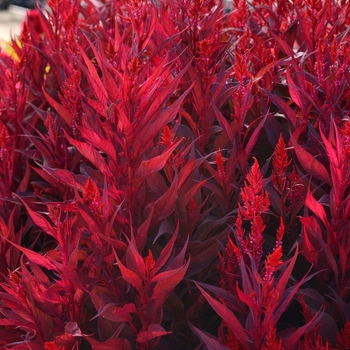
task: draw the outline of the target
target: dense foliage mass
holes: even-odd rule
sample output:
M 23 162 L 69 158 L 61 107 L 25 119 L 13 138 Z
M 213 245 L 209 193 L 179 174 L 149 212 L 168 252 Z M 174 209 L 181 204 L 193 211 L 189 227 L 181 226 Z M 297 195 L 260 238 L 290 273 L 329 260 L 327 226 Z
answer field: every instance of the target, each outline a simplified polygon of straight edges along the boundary
M 350 97 L 350 2 L 346 0 L 245 1 L 235 0 L 225 5 L 217 0 L 103 0 L 99 2 L 71 0 L 49 0 L 47 9 L 41 6 L 28 14 L 19 39 L 12 42 L 14 55 L 0 54 L 0 344 L 2 349 L 62 350 L 79 349 L 170 349 L 233 349 L 314 350 L 350 348 L 350 123 L 349 119 Z

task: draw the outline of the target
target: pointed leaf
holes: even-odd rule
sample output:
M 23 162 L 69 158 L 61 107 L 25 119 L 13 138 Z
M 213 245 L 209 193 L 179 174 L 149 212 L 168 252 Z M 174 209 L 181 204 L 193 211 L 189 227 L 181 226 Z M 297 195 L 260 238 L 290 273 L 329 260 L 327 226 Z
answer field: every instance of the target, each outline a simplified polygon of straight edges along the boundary
M 293 3 L 301 29 L 301 34 L 303 38 L 304 43 L 305 41 L 307 51 L 311 53 L 315 50 L 312 39 L 310 34 L 312 31 L 314 36 L 315 34 L 311 29 L 306 15 L 300 13 L 298 6 L 294 3 Z M 325 11 L 327 7 L 324 7 Z
M 187 270 L 190 263 L 190 259 L 188 259 L 187 263 L 178 269 L 169 271 L 162 273 L 162 279 L 157 282 L 153 290 L 152 298 L 154 301 L 154 309 L 157 310 L 165 301 L 176 286 L 183 278 Z
M 120 95 L 115 79 L 114 80 L 107 68 L 107 64 L 104 51 L 103 50 L 102 45 L 100 40 L 96 39 L 97 48 L 93 45 L 88 36 L 84 34 L 85 38 L 89 44 L 93 52 L 98 63 L 100 69 L 101 69 L 103 77 L 103 82 L 106 88 L 106 91 L 109 95 L 112 100 L 115 101 L 119 100 L 121 96 Z
M 312 230 L 308 230 L 312 236 L 316 238 L 321 247 L 324 252 L 325 256 L 330 268 L 332 269 L 337 286 L 338 284 L 339 277 L 338 274 L 338 267 L 333 253 L 331 249 L 323 239 L 323 237 Z
M 128 340 L 123 338 L 117 339 L 113 339 L 107 340 L 103 342 L 99 342 L 96 340 L 90 337 L 86 337 L 86 338 L 89 342 L 92 348 L 92 350 L 117 350 L 115 349 L 122 350 L 130 350 L 132 349 L 130 344 Z
M 166 267 L 169 269 L 175 269 L 179 267 L 183 264 L 187 250 L 189 239 L 189 234 L 180 252 L 175 258 L 171 259 L 171 261 L 169 265 Z
M 218 122 L 221 127 L 225 132 L 228 138 L 232 145 L 234 145 L 235 144 L 234 131 L 226 119 L 222 114 L 214 103 L 212 103 L 212 107 L 216 116 L 216 118 Z
M 63 106 L 59 103 L 46 92 L 43 87 L 43 93 L 46 99 L 49 103 L 58 113 L 69 126 L 71 125 L 72 119 L 71 113 Z
M 290 67 L 287 67 L 286 70 L 286 74 L 289 92 L 291 97 L 293 101 L 297 106 L 303 110 L 304 106 L 303 100 L 299 90 L 295 85 L 290 73 Z
M 292 272 L 299 252 L 299 247 L 297 243 L 296 248 L 294 255 L 290 261 L 288 265 L 288 266 L 279 279 L 277 284 L 275 288 L 278 298 L 277 296 L 276 304 L 280 304 L 279 303 L 282 297 Z
M 248 295 L 241 291 L 240 287 L 239 289 L 238 280 L 236 283 L 236 289 L 238 297 L 240 300 L 241 301 L 247 305 L 253 314 L 259 312 L 260 307 L 259 303 L 255 300 L 253 296 Z
M 266 115 L 263 119 L 255 129 L 251 136 L 250 135 L 249 140 L 245 148 L 246 156 L 249 157 L 251 152 L 257 141 L 261 130 L 264 125 L 267 118 L 267 116 Z
M 28 212 L 28 213 L 35 224 L 39 227 L 46 233 L 53 237 L 53 238 L 57 239 L 57 235 L 56 232 L 48 221 L 40 214 L 39 214 L 30 208 L 21 197 L 16 194 L 12 194 L 16 197 L 23 203 L 26 208 Z
M 316 158 L 300 146 L 295 139 L 292 134 L 291 135 L 290 139 L 295 151 L 299 161 L 305 170 L 315 177 L 327 183 L 330 183 L 330 177 L 327 170 L 323 164 L 319 162 Z
M 98 100 L 102 103 L 105 108 L 107 107 L 107 99 L 108 95 L 103 83 L 94 65 L 90 60 L 85 53 L 83 48 L 80 48 L 80 53 L 84 59 L 85 63 L 88 68 L 89 74 L 86 74 L 89 81 L 95 93 Z
M 161 76 L 167 76 L 170 72 L 173 64 L 169 64 L 169 59 L 168 52 L 166 52 L 164 58 L 161 63 L 157 66 L 153 72 L 142 85 L 137 93 L 135 97 L 135 100 L 139 100 L 142 96 L 151 91 L 155 87 L 157 88 L 162 81 Z M 164 71 L 165 67 L 167 69 Z M 168 65 L 168 67 L 165 66 Z
M 164 335 L 171 334 L 171 332 L 167 332 L 164 328 L 157 324 L 151 324 L 147 329 L 147 331 L 140 331 L 137 336 L 136 341 L 139 343 L 144 343 L 155 338 L 157 338 Z
M 45 256 L 35 252 L 27 248 L 19 246 L 13 242 L 8 241 L 5 237 L 4 237 L 9 243 L 26 255 L 27 258 L 34 263 L 49 270 L 59 272 L 56 266 L 53 261 Z
M 187 278 L 199 272 L 204 270 L 213 260 L 217 258 L 218 253 L 222 248 L 223 241 L 227 239 L 227 230 L 225 230 L 221 233 L 206 240 L 195 244 L 190 244 L 188 248 L 188 252 L 191 257 L 191 264 L 187 272 L 186 276 Z M 226 224 L 228 218 L 223 218 L 222 220 L 218 220 L 218 226 L 221 221 Z M 209 226 L 209 222 L 205 227 L 207 228 Z M 213 227 L 216 227 L 216 225 L 213 224 Z M 211 230 L 207 231 L 211 233 Z
M 76 147 L 79 152 L 86 158 L 99 170 L 104 174 L 106 175 L 110 172 L 108 167 L 104 159 L 98 151 L 84 142 L 79 141 L 75 140 L 72 138 L 64 131 L 65 135 L 67 139 L 72 145 Z
M 280 108 L 280 109 L 283 113 L 288 121 L 290 122 L 294 129 L 296 127 L 297 123 L 297 121 L 295 113 L 291 107 L 281 98 L 275 95 L 264 89 L 261 90 L 269 97 L 273 104 Z
M 136 244 L 138 251 L 142 251 L 146 243 L 148 237 L 148 233 L 150 226 L 152 218 L 153 218 L 154 206 L 152 206 L 147 218 L 137 230 L 136 240 Z
M 126 253 L 126 264 L 127 268 L 133 271 L 141 277 L 145 275 L 146 267 L 145 269 L 145 264 L 144 260 L 134 244 L 133 239 L 131 242 L 128 238 L 128 247 Z
M 136 176 L 139 178 L 146 176 L 154 172 L 157 172 L 162 169 L 173 152 L 178 146 L 182 141 L 183 140 L 179 140 L 179 141 L 163 153 L 160 155 L 150 159 L 142 161 L 139 167 L 136 172 Z
M 167 332 L 161 325 L 157 324 L 152 324 L 148 326 L 147 331 L 142 331 L 137 334 L 136 341 L 139 343 L 145 343 L 152 339 L 160 337 L 164 335 L 171 334 L 171 332 Z
M 316 214 L 319 219 L 320 219 L 327 229 L 328 230 L 330 230 L 330 225 L 326 215 L 326 213 L 323 206 L 313 197 L 310 191 L 310 187 L 309 185 L 305 201 L 305 205 Z
M 321 308 L 321 310 L 317 312 L 315 316 L 306 324 L 303 326 L 299 328 L 290 335 L 282 340 L 283 348 L 286 350 L 292 350 L 296 349 L 301 337 L 305 334 L 309 332 L 313 327 L 319 323 L 322 317 L 324 311 Z
M 321 236 L 322 236 L 322 232 L 320 226 L 315 217 L 304 217 L 299 219 L 303 226 L 302 239 L 302 253 L 309 262 L 313 264 L 317 264 L 319 259 L 320 251 L 321 251 L 319 245 L 315 241 L 312 236 L 310 238 L 308 231 L 311 230 Z
M 156 222 L 160 222 L 164 219 L 171 215 L 174 212 L 177 198 L 178 194 L 178 176 L 179 175 L 175 174 L 173 181 L 170 187 L 154 204 L 154 217 L 156 221 Z
M 247 335 L 244 329 L 232 311 L 218 301 L 213 298 L 202 288 L 195 282 L 196 286 L 201 292 L 215 312 L 225 321 L 230 329 L 235 335 L 244 348 L 249 349 L 248 340 Z
M 141 292 L 143 288 L 143 284 L 141 278 L 133 271 L 127 268 L 123 265 L 119 259 L 117 254 L 115 253 L 117 264 L 119 268 L 124 279 L 133 286 L 140 292 Z
M 52 168 L 44 165 L 40 165 L 43 170 L 44 170 L 50 175 L 61 182 L 61 183 L 69 186 L 73 188 L 77 188 L 78 190 L 83 191 L 84 187 L 83 183 L 79 183 L 78 176 L 68 170 L 56 168 Z M 86 181 L 84 176 L 84 178 L 84 184 Z
M 203 163 L 210 155 L 206 155 L 208 156 L 205 156 L 195 160 L 192 158 L 183 166 L 182 167 L 179 173 L 179 189 L 181 189 L 191 173 L 200 167 Z M 203 181 L 205 182 L 208 180 L 206 179 Z
M 206 346 L 208 350 L 228 350 L 230 349 L 221 344 L 214 338 L 205 332 L 200 330 L 188 321 L 188 323 L 191 329 L 199 338 Z
M 163 128 L 167 124 L 173 120 L 178 112 L 184 99 L 192 88 L 193 84 L 171 105 L 159 113 L 154 117 L 153 115 L 149 116 L 150 119 L 147 123 L 146 119 L 147 117 L 144 118 L 144 123 L 137 128 L 136 132 L 138 136 L 135 141 L 135 150 L 141 151 Z
M 97 133 L 93 130 L 86 128 L 82 127 L 78 127 L 82 137 L 89 141 L 93 146 L 101 150 L 102 151 L 109 157 L 114 161 L 117 162 L 116 150 L 113 144 L 110 140 L 103 138 Z
M 172 252 L 174 244 L 177 238 L 179 230 L 179 222 L 178 222 L 174 233 L 173 233 L 171 238 L 164 248 L 162 250 L 160 253 L 159 257 L 156 262 L 155 266 L 155 270 L 158 271 L 163 267 L 168 260 Z

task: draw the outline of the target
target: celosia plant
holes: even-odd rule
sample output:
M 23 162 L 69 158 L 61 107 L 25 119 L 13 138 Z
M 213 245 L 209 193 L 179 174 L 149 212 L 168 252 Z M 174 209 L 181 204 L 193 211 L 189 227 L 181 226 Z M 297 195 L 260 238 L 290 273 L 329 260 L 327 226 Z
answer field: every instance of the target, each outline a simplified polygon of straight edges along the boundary
M 263 1 L 177 0 L 103 0 L 99 1 L 51 0 L 28 13 L 21 35 L 12 40 L 11 56 L 0 51 L 0 345 L 5 349 L 257 349 L 345 349 L 349 348 L 350 161 L 349 82 L 350 7 L 348 1 L 328 0 Z

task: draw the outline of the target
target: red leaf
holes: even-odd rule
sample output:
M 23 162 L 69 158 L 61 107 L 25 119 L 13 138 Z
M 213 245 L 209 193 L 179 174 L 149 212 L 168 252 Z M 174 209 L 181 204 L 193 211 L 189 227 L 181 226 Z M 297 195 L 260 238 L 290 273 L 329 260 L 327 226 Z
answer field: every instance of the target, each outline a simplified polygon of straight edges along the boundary
M 336 148 L 334 148 L 330 141 L 327 140 L 327 139 L 320 128 L 320 134 L 325 145 L 329 161 L 333 187 L 332 191 L 335 198 L 335 206 L 339 205 L 342 199 L 342 184 L 344 180 L 344 173 L 342 169 L 341 154 L 342 146 L 339 135 L 338 128 L 335 124 L 334 120 L 332 127 L 335 133 L 336 143 Z M 334 209 L 333 211 L 333 201 L 331 201 L 331 212 L 333 215 Z
M 347 269 L 348 263 L 348 259 L 346 251 L 342 245 L 341 243 L 338 244 L 339 254 L 339 258 L 341 270 L 343 280 L 345 277 L 345 276 Z
M 186 215 L 186 207 L 190 200 L 194 198 L 194 197 L 201 188 L 206 185 L 209 179 L 205 179 L 203 180 L 195 183 L 191 183 L 191 186 L 187 186 L 185 187 L 187 188 L 182 188 L 179 194 L 179 199 L 178 197 L 179 202 L 179 206 L 182 211 L 184 218 Z M 188 191 L 183 194 L 184 190 L 188 188 L 189 187 L 191 188 Z M 181 172 L 180 170 L 180 174 L 181 176 Z
M 75 140 L 72 138 L 64 131 L 65 135 L 67 139 L 72 145 L 76 147 L 78 151 L 94 165 L 99 170 L 105 175 L 110 173 L 109 169 L 104 159 L 98 151 L 84 142 L 79 141 Z
M 317 233 L 318 235 L 322 236 L 322 232 L 320 227 L 315 217 L 305 217 L 300 219 L 303 226 L 302 239 L 301 245 L 303 255 L 309 262 L 316 265 L 319 259 L 320 247 L 318 243 L 314 242 L 314 239 L 311 240 L 308 233 L 308 230 L 311 230 Z
M 246 333 L 244 329 L 232 311 L 218 301 L 213 298 L 206 292 L 195 282 L 196 285 L 208 302 L 214 310 L 227 324 L 230 329 L 235 335 L 244 348 L 249 349 L 250 347 L 248 344 L 248 338 Z
M 92 217 L 92 214 L 89 209 L 82 200 L 78 193 L 76 189 L 75 190 L 75 195 L 77 202 L 78 206 L 78 210 L 87 227 L 91 233 L 92 237 L 95 235 L 100 236 L 98 237 L 104 236 L 101 230 L 101 228 Z M 108 236 L 104 238 L 108 239 Z M 101 250 L 101 247 L 97 247 L 100 248 Z
M 43 88 L 43 93 L 46 99 L 51 105 L 58 113 L 69 126 L 70 126 L 72 121 L 72 117 L 69 111 L 63 106 L 50 96 Z
M 176 148 L 182 141 L 183 140 L 180 140 L 170 148 L 160 155 L 150 159 L 142 161 L 139 167 L 136 172 L 136 176 L 139 178 L 146 176 L 152 173 L 157 172 L 162 169 L 173 152 Z
M 334 170 L 336 170 L 340 172 L 341 163 L 340 158 L 340 156 L 329 140 L 326 138 L 320 127 L 320 135 L 326 147 L 326 149 L 328 156 L 330 164 L 334 166 Z M 340 151 L 341 143 L 339 140 L 340 137 L 337 125 L 333 125 L 336 123 L 335 122 L 334 120 L 332 126 L 331 124 L 332 130 L 334 130 L 336 142 L 336 147 L 340 147 L 338 151 Z
M 119 100 L 121 97 L 121 95 L 118 89 L 118 87 L 115 80 L 111 75 L 106 67 L 107 65 L 107 61 L 105 58 L 105 54 L 102 47 L 100 39 L 96 41 L 97 45 L 97 49 L 89 39 L 87 35 L 84 35 L 91 48 L 92 49 L 96 59 L 102 72 L 103 78 L 103 82 L 106 88 L 106 91 L 112 100 L 115 101 Z M 102 57 L 103 59 L 100 58 Z
M 153 218 L 154 206 L 152 206 L 147 218 L 137 230 L 136 241 L 137 250 L 142 251 L 146 243 L 148 237 L 148 233 L 150 226 L 152 218 Z
M 329 265 L 333 272 L 336 283 L 338 286 L 338 278 L 339 280 L 337 263 L 335 260 L 334 255 L 331 249 L 323 239 L 323 237 L 313 230 L 308 229 L 308 232 L 315 238 L 316 238 L 321 248 L 324 252 L 326 259 L 327 260 Z
M 145 269 L 146 269 L 144 260 L 138 251 L 134 244 L 134 238 L 130 241 L 128 238 L 128 247 L 126 253 L 126 264 L 127 268 L 131 270 L 137 274 L 142 278 L 143 277 L 145 273 Z
M 242 308 L 237 297 L 232 294 L 228 291 L 219 287 L 200 282 L 197 281 L 196 283 L 210 291 L 218 298 L 223 301 L 226 306 L 228 306 L 231 311 L 233 311 L 242 312 Z M 194 282 L 193 280 L 190 281 Z
M 57 348 L 53 348 L 56 350 L 61 349 L 74 349 L 76 346 L 77 341 L 73 335 L 69 333 L 64 333 L 64 334 L 56 336 L 55 338 L 55 342 L 53 343 L 57 344 Z M 71 323 L 73 322 L 68 322 L 68 324 Z
M 108 289 L 107 287 L 95 286 L 90 293 L 92 303 L 97 311 L 97 313 L 91 320 L 95 319 L 101 316 L 106 319 L 110 320 L 114 322 L 132 322 L 132 318 L 131 313 L 137 313 L 136 306 L 132 303 L 127 303 L 122 307 L 118 304 L 114 294 L 112 290 Z
M 326 213 L 323 206 L 317 201 L 315 199 L 312 195 L 310 191 L 310 187 L 309 185 L 305 201 L 305 205 L 316 214 L 319 219 L 323 222 L 323 223 L 329 232 L 330 228 L 330 225 L 326 215 Z
M 109 157 L 114 161 L 117 162 L 116 150 L 113 144 L 110 140 L 103 138 L 97 133 L 94 131 L 90 129 L 82 127 L 78 127 L 82 137 L 87 140 L 95 147 L 101 150 L 102 151 Z
M 286 118 L 291 124 L 294 128 L 296 127 L 297 123 L 297 121 L 295 113 L 293 109 L 281 98 L 275 95 L 264 89 L 261 90 L 270 98 L 270 100 L 278 107 L 279 107 L 284 114 Z
M 108 95 L 103 83 L 100 78 L 96 69 L 94 65 L 90 60 L 85 53 L 83 48 L 80 48 L 80 53 L 82 56 L 88 68 L 89 74 L 86 72 L 86 74 L 95 93 L 98 100 L 102 103 L 105 108 L 107 108 L 107 99 Z M 86 70 L 84 66 L 82 65 L 83 70 L 87 71 Z
M 16 197 L 23 203 L 26 208 L 28 212 L 28 213 L 35 224 L 39 227 L 46 233 L 53 237 L 53 238 L 57 239 L 57 235 L 55 230 L 54 230 L 49 222 L 40 214 L 39 214 L 31 209 L 25 202 L 21 197 L 16 194 L 12 194 Z
M 178 186 L 180 190 L 188 178 L 190 174 L 200 166 L 209 156 L 209 155 L 195 160 L 192 158 L 183 166 L 182 167 L 178 175 L 179 177 L 179 182 Z M 185 207 L 190 199 L 191 198 L 188 198 L 188 200 L 184 205 Z M 204 183 L 208 180 L 206 179 L 199 183 Z M 184 151 L 183 154 L 185 153 Z
M 108 304 L 101 306 L 97 313 L 91 320 L 101 316 L 105 319 L 112 320 L 110 321 L 117 322 L 132 322 L 132 318 L 129 312 L 127 312 L 122 308 L 117 306 L 113 303 L 108 303 Z M 135 309 L 135 314 L 136 312 L 136 307 Z
M 321 11 L 317 14 L 317 25 L 315 29 L 314 30 L 313 36 L 314 38 L 318 38 L 321 37 L 326 30 L 329 20 L 329 9 L 327 6 L 323 6 Z M 333 14 L 335 15 L 337 13 L 336 9 Z M 341 34 L 345 34 L 344 32 Z
M 30 134 L 26 129 L 22 128 L 23 132 L 34 145 L 37 152 L 44 158 L 49 162 L 50 162 L 52 158 L 52 154 L 45 144 L 39 141 L 38 138 Z M 42 134 L 37 130 L 34 128 L 33 128 L 35 132 L 37 132 L 38 133 L 40 138 L 42 139 L 44 138 Z
M 157 282 L 153 290 L 152 298 L 154 301 L 154 310 L 158 309 L 158 307 L 162 305 L 176 286 L 183 278 L 187 270 L 190 263 L 190 259 L 188 259 L 187 263 L 181 267 L 177 269 L 164 272 L 158 275 L 161 279 Z
M 280 36 L 276 35 L 272 29 L 270 28 L 269 23 L 267 26 L 270 34 L 273 38 L 274 40 L 283 52 L 289 57 L 290 57 L 294 58 L 295 54 L 291 47 L 292 46 L 289 46 L 287 42 L 283 40 Z M 264 20 L 266 21 L 265 18 Z
M 249 140 L 245 148 L 245 151 L 246 157 L 249 157 L 251 152 L 257 141 L 261 130 L 264 125 L 267 118 L 267 114 L 255 129 L 251 136 L 250 135 Z M 248 127 L 248 131 L 250 128 L 251 127 Z M 251 123 L 250 125 L 252 125 Z M 247 136 L 247 133 L 246 134 Z
M 313 52 L 315 49 L 313 44 L 313 40 L 311 38 L 310 34 L 312 31 L 309 24 L 308 25 L 307 16 L 306 17 L 304 13 L 302 15 L 300 12 L 297 5 L 293 3 L 301 28 L 301 34 L 303 38 L 304 41 L 305 39 L 306 48 L 308 52 Z M 324 9 L 326 10 L 326 6 Z M 292 54 L 293 56 L 293 51 Z
M 192 88 L 193 84 L 171 105 L 164 110 L 157 114 L 155 118 L 153 114 L 148 115 L 143 118 L 143 123 L 140 123 L 137 129 L 135 129 L 135 133 L 137 134 L 137 138 L 135 140 L 135 148 L 136 152 L 142 152 L 141 150 L 162 130 L 166 124 L 173 120 L 180 108 L 183 101 L 189 92 Z M 152 113 L 156 113 L 155 109 Z M 162 94 L 159 95 L 162 96 Z
M 95 100 L 87 98 L 86 97 L 86 101 L 92 108 L 96 114 L 100 114 L 102 116 L 106 118 L 108 118 L 107 116 L 106 109 L 103 105 L 99 100 Z
M 170 279 L 185 267 L 183 266 L 177 267 L 179 268 L 164 271 L 157 274 L 151 279 L 151 283 L 157 283 L 166 280 L 172 280 Z M 153 297 L 156 298 L 156 296 Z
M 305 170 L 315 177 L 327 183 L 330 183 L 330 177 L 327 170 L 323 164 L 319 162 L 316 158 L 301 147 L 294 138 L 292 134 L 291 135 L 290 139 L 295 151 L 299 161 Z
M 210 335 L 205 332 L 200 330 L 193 325 L 188 321 L 188 323 L 191 329 L 200 339 L 206 346 L 208 350 L 228 350 L 230 349 L 221 344 L 215 339 Z
M 218 252 L 221 250 L 223 242 L 227 237 L 228 231 L 224 229 L 221 233 L 206 240 L 195 244 L 190 244 L 188 251 L 191 257 L 191 264 L 187 272 L 186 276 L 187 278 L 199 272 L 204 270 L 213 260 L 217 258 Z M 206 232 L 212 232 L 213 229 L 223 224 L 227 224 L 227 217 L 223 217 L 215 222 L 208 222 L 202 226 L 209 230 Z M 205 234 L 203 231 L 203 235 Z
M 132 349 L 130 344 L 128 340 L 123 338 L 119 339 L 113 339 L 105 341 L 102 343 L 97 341 L 90 337 L 86 337 L 86 338 L 89 342 L 93 350 L 117 350 L 115 349 L 122 350 L 130 350 Z
M 167 52 L 166 52 L 163 60 L 155 69 L 150 77 L 142 84 L 137 93 L 135 97 L 135 101 L 141 99 L 143 95 L 150 94 L 150 90 L 152 92 L 160 85 L 162 81 L 161 76 L 166 76 L 171 72 L 172 66 L 169 62 L 169 57 Z M 166 70 L 163 69 L 166 67 Z
M 18 249 L 24 254 L 25 254 L 28 259 L 36 264 L 49 270 L 53 270 L 54 271 L 59 272 L 55 264 L 50 259 L 45 256 L 35 252 L 31 250 L 24 247 L 22 247 L 18 245 L 13 242 L 8 241 L 9 243 Z M 3 238 L 7 240 L 5 237 Z
M 125 137 L 126 141 L 134 141 L 134 137 L 135 133 L 134 128 L 126 114 L 125 110 L 124 109 L 120 103 L 119 103 L 115 105 L 115 107 L 118 113 L 118 118 L 117 123 L 118 131 L 120 131 Z
M 136 341 L 139 343 L 144 343 L 155 338 L 157 338 L 164 335 L 170 334 L 172 332 L 166 332 L 164 328 L 157 324 L 152 324 L 148 327 L 147 331 L 140 331 L 137 336 Z
M 234 130 L 233 129 L 226 119 L 222 114 L 214 103 L 212 103 L 212 107 L 216 116 L 216 118 L 218 122 L 221 127 L 225 132 L 228 138 L 232 145 L 236 145 L 235 144 Z
M 25 167 L 25 171 L 20 183 L 16 190 L 16 193 L 25 192 L 26 192 L 31 175 L 30 166 L 29 168 L 28 162 L 26 162 Z
M 286 74 L 289 92 L 292 99 L 294 103 L 296 103 L 297 106 L 303 110 L 304 106 L 304 103 L 298 87 L 296 87 L 294 82 L 290 74 L 290 69 L 288 66 L 286 69 Z
M 271 303 L 272 306 L 266 314 L 264 321 L 264 326 L 267 330 L 273 319 L 273 324 L 277 324 L 280 318 L 292 301 L 295 295 L 308 276 L 308 272 L 297 284 L 292 287 L 288 288 L 283 295 L 282 300 L 278 294 L 274 294 L 273 299 Z
M 290 277 L 292 272 L 299 252 L 299 247 L 297 243 L 296 248 L 294 255 L 290 261 L 287 268 L 279 279 L 277 284 L 275 288 L 277 297 L 274 301 L 274 302 L 277 306 L 280 302 L 283 296 L 285 289 Z
M 119 268 L 124 279 L 133 286 L 140 292 L 143 290 L 143 284 L 141 278 L 133 271 L 127 268 L 123 265 L 119 259 L 117 254 L 115 254 L 116 256 L 117 264 Z
M 11 347 L 12 350 L 28 350 L 26 349 L 35 350 L 43 350 L 43 347 L 42 342 L 30 341 L 23 341 L 22 344 L 21 344 Z M 24 327 L 25 329 L 25 326 Z M 8 333 L 8 330 L 7 331 Z
M 253 314 L 257 313 L 259 311 L 260 307 L 259 303 L 251 296 L 247 295 L 241 291 L 240 287 L 239 289 L 238 281 L 237 280 L 236 287 L 237 294 L 240 300 L 247 305 Z
M 263 78 L 264 75 L 272 68 L 278 65 L 285 60 L 285 58 L 281 58 L 281 59 L 274 61 L 268 64 L 263 66 L 258 72 L 255 76 L 253 80 L 254 84 L 255 83 Z
M 192 62 L 190 61 L 180 72 L 176 74 L 176 76 L 166 87 L 162 89 L 157 93 L 156 98 L 152 103 L 145 117 L 145 121 L 149 117 L 154 115 L 157 110 L 159 110 L 160 107 L 167 102 L 167 101 L 173 94 L 176 89 L 177 85 L 180 83 L 182 78 L 191 66 Z M 194 84 L 194 82 L 178 99 L 179 102 L 180 100 L 180 104 L 185 97 L 192 88 Z
M 163 267 L 168 260 L 172 252 L 174 244 L 177 238 L 179 230 L 179 221 L 177 225 L 177 226 L 174 233 L 173 233 L 171 238 L 164 248 L 162 250 L 160 253 L 159 257 L 156 262 L 155 266 L 155 270 L 158 271 Z
M 167 267 L 169 269 L 174 269 L 178 268 L 182 265 L 185 258 L 185 253 L 186 255 L 189 240 L 189 236 L 187 236 L 187 238 L 180 252 L 176 257 L 172 259 Z
M 84 177 L 84 181 L 79 182 L 79 175 L 75 175 L 75 174 L 68 170 L 48 167 L 49 166 L 40 165 L 42 168 L 44 170 L 53 177 L 61 182 L 62 184 L 67 185 L 73 188 L 77 188 L 78 190 L 83 191 L 84 185 L 82 184 L 86 182 L 85 175 Z
M 302 336 L 310 331 L 313 327 L 319 323 L 321 319 L 323 314 L 323 310 L 319 310 L 316 314 L 308 323 L 303 326 L 299 328 L 290 335 L 287 337 L 283 338 L 282 343 L 285 350 L 293 350 L 296 348 L 299 341 Z
M 175 174 L 173 181 L 170 187 L 159 199 L 154 202 L 154 217 L 157 223 L 162 221 L 164 219 L 171 215 L 175 209 L 176 202 L 178 195 L 178 176 L 179 175 Z

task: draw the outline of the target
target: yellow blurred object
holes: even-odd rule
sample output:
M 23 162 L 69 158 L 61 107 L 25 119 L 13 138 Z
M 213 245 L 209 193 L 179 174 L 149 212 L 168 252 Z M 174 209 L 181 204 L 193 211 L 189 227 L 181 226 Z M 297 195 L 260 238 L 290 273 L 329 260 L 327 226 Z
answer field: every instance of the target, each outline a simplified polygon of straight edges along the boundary
M 15 60 L 17 61 L 19 60 L 17 55 L 13 49 L 11 44 L 12 43 L 1 39 L 0 40 L 0 44 L 1 52 L 2 52 L 10 56 Z M 17 39 L 17 43 L 19 47 L 21 45 L 19 41 Z
M 7 41 L 0 39 L 0 46 L 1 50 L 5 51 L 8 45 Z

